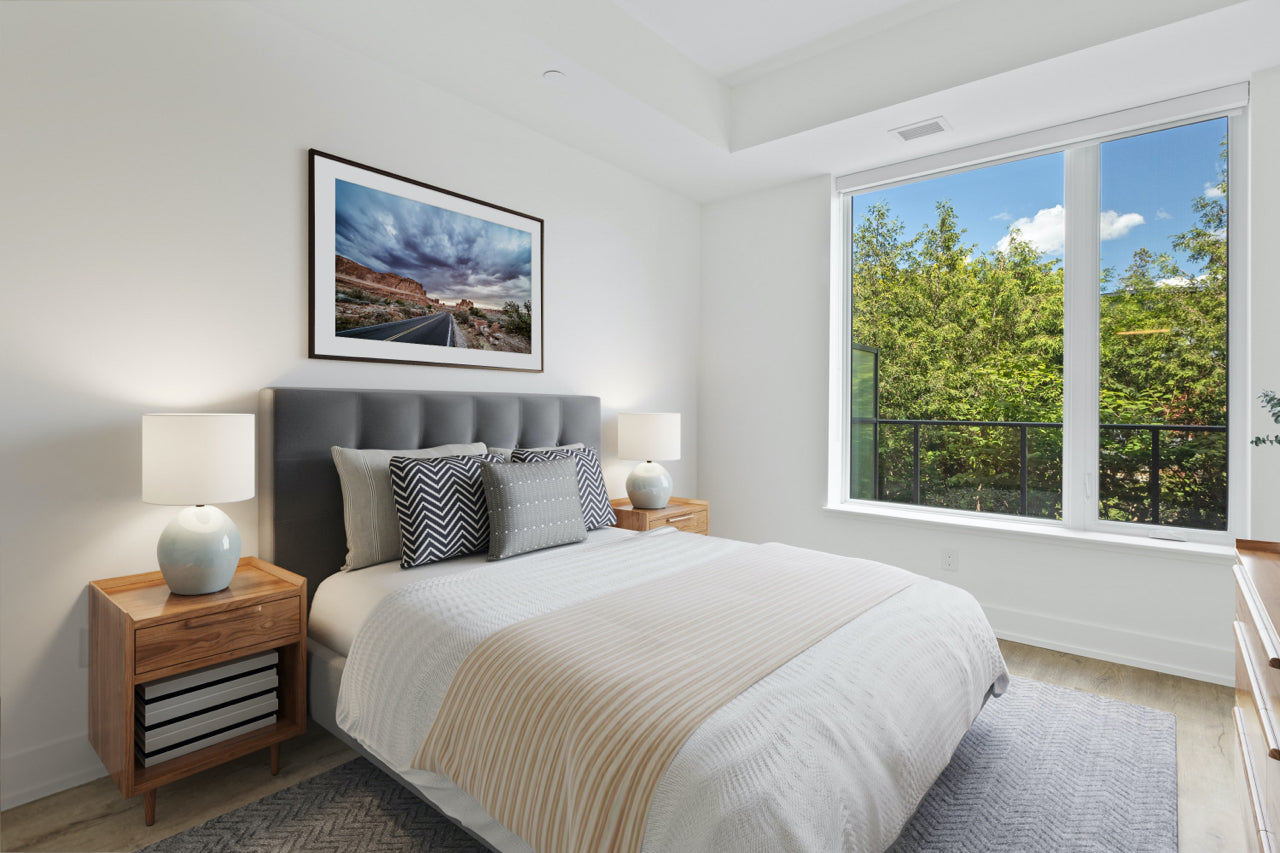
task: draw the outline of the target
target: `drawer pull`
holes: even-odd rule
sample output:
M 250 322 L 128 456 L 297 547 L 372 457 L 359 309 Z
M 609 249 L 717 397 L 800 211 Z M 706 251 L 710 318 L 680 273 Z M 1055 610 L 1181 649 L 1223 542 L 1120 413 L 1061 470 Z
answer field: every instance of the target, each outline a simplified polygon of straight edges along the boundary
M 247 615 L 256 615 L 261 614 L 263 609 L 262 605 L 248 608 L 241 608 L 207 616 L 189 619 L 184 622 L 184 628 L 199 628 L 231 621 L 237 621 Z
M 1242 623 L 1234 621 L 1233 626 L 1237 644 L 1237 654 L 1241 655 L 1241 660 L 1244 666 L 1260 719 L 1263 734 L 1269 758 L 1280 759 L 1280 741 L 1275 730 L 1275 724 L 1269 709 L 1264 702 L 1265 695 L 1262 691 L 1259 679 L 1248 651 L 1248 646 L 1244 636 Z
M 666 524 L 673 524 L 680 521 L 684 521 L 695 517 L 696 513 L 690 513 L 684 515 L 673 517 L 666 519 Z
M 1233 568 L 1237 583 L 1242 593 L 1250 618 L 1255 626 L 1265 653 L 1271 661 L 1280 659 L 1280 651 L 1277 647 L 1275 635 L 1275 629 L 1270 619 L 1263 616 L 1260 612 L 1258 606 L 1259 601 L 1258 594 L 1251 581 L 1240 565 L 1236 564 Z

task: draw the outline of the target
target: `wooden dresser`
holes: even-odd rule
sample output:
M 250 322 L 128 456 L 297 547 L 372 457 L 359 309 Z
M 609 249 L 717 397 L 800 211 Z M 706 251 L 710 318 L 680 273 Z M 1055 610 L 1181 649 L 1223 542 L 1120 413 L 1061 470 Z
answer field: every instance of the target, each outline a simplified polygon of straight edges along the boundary
M 1237 561 L 1234 568 L 1236 592 L 1234 632 L 1236 647 L 1236 706 L 1234 713 L 1248 795 L 1249 840 L 1255 845 L 1250 849 L 1280 853 L 1280 635 L 1275 627 L 1280 620 L 1280 543 L 1237 539 Z

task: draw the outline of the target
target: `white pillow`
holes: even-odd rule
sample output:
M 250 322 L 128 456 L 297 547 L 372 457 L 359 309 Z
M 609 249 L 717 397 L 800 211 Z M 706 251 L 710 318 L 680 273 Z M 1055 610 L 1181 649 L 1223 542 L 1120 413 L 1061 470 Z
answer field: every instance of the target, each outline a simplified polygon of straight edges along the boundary
M 393 496 L 389 469 L 390 461 L 395 456 L 414 458 L 435 458 L 449 456 L 477 455 L 485 453 L 485 444 L 478 443 L 452 444 L 422 449 L 394 450 L 332 447 L 331 451 L 341 484 L 348 551 L 342 571 L 349 571 L 401 558 L 400 527 Z

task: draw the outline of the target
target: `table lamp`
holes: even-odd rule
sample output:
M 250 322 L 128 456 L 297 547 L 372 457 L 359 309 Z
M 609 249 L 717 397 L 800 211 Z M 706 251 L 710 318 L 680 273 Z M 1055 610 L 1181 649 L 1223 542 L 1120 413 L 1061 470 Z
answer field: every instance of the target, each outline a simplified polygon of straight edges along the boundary
M 142 420 L 142 498 L 146 503 L 185 506 L 166 526 L 157 544 L 157 557 L 164 579 L 172 592 L 190 596 L 225 590 L 234 575 L 241 551 L 241 537 L 234 523 L 223 511 L 209 504 L 243 501 L 254 497 L 255 473 L 255 447 L 254 414 L 144 414 Z
M 618 417 L 618 454 L 620 458 L 644 460 L 631 472 L 626 481 L 626 490 L 632 505 L 640 509 L 659 509 L 666 507 L 672 491 L 672 480 L 666 469 L 653 460 L 678 460 L 680 456 L 680 415 L 676 413 L 620 413 Z

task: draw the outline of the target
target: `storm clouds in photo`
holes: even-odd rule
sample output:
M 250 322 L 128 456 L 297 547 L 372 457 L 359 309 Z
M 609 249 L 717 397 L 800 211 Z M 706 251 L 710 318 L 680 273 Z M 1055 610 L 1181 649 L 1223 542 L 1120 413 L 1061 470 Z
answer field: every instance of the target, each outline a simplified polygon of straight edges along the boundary
M 531 298 L 531 233 L 337 179 L 335 187 L 335 252 L 377 272 L 393 273 L 419 282 L 429 296 L 448 301 L 463 299 L 500 308 L 508 299 L 521 303 Z

